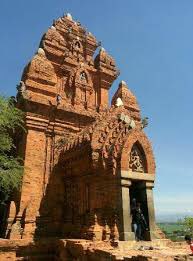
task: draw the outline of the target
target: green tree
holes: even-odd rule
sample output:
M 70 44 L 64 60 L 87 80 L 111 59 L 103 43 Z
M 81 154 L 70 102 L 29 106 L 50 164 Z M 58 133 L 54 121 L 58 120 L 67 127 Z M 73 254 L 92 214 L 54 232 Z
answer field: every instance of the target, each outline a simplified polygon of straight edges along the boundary
M 184 225 L 187 231 L 192 235 L 193 235 L 193 217 L 185 217 L 184 220 Z
M 23 112 L 16 108 L 14 104 L 14 100 L 11 98 L 7 98 L 0 95 L 0 201 L 1 203 L 9 199 L 9 198 L 14 191 L 19 189 L 21 184 L 23 168 L 21 161 L 17 156 L 15 156 L 13 152 L 15 147 L 14 145 L 13 138 L 16 132 L 19 128 L 23 128 Z

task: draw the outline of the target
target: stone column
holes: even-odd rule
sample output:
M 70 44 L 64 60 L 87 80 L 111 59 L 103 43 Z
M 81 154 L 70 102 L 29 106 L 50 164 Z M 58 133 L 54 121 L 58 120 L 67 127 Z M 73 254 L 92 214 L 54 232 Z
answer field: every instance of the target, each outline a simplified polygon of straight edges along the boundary
M 120 240 L 128 241 L 130 240 L 134 240 L 135 237 L 131 227 L 131 218 L 130 205 L 130 201 L 129 186 L 131 185 L 131 181 L 129 180 L 122 179 L 121 182 L 121 199 L 122 207 L 121 209 L 122 221 L 120 235 Z
M 154 186 L 154 183 L 152 182 L 146 182 L 146 188 L 147 204 L 148 211 L 149 223 L 149 227 L 150 233 L 149 231 L 150 235 L 149 233 L 150 240 L 154 239 L 155 237 L 154 232 L 156 228 L 155 219 L 154 201 L 153 198 L 153 190 L 152 190 Z

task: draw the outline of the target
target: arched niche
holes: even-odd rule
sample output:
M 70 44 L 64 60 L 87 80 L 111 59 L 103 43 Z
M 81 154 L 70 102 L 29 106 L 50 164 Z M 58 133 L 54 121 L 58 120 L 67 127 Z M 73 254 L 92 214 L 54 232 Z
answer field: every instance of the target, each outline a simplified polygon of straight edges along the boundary
M 83 54 L 83 46 L 80 40 L 79 39 L 75 39 L 72 43 L 71 47 L 71 51 L 73 55 L 77 56 L 79 54 Z
M 86 102 L 86 104 L 90 104 L 91 101 L 90 100 L 93 93 L 94 88 L 93 87 L 93 83 L 92 78 L 89 72 L 85 67 L 84 64 L 80 64 L 80 65 L 70 72 L 70 73 L 67 80 L 66 85 L 64 88 L 64 92 L 66 96 L 66 97 L 70 99 L 72 104 L 75 105 L 75 104 L 84 105 Z
M 129 157 L 129 169 L 134 172 L 138 172 L 145 173 L 147 172 L 147 164 L 146 157 L 144 151 L 142 147 L 138 141 L 136 141 L 133 145 L 131 149 L 131 151 Z
M 88 106 L 91 102 L 91 97 L 93 93 L 93 85 L 92 81 L 91 76 L 84 66 L 81 66 L 76 72 L 75 76 L 74 95 L 74 103 L 87 104 Z
M 87 87 L 89 89 L 93 86 L 91 76 L 87 69 L 83 66 L 81 66 L 78 68 L 77 69 L 75 73 L 75 84 L 83 85 L 87 85 L 84 87 Z
M 122 150 L 121 159 L 121 170 L 127 171 L 131 171 L 130 156 L 131 156 L 133 152 L 132 152 L 136 147 L 144 165 L 144 167 L 145 173 L 154 174 L 155 174 L 155 162 L 152 149 L 151 144 L 144 132 L 140 130 L 133 129 L 125 142 Z M 141 172 L 143 171 L 139 171 L 137 172 Z

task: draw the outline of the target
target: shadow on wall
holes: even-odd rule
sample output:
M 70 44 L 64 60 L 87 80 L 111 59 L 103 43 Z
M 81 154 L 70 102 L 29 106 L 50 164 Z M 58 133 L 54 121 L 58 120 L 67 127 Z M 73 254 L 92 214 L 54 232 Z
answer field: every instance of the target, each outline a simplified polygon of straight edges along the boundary
M 48 237 L 67 238 L 79 239 L 82 238 L 92 240 L 118 240 L 119 236 L 119 229 L 118 224 L 120 223 L 118 219 L 119 214 L 116 209 L 114 209 L 107 204 L 97 209 L 92 207 L 90 203 L 93 192 L 98 179 L 100 183 L 102 182 L 104 186 L 112 182 L 112 177 L 107 175 L 103 175 L 103 180 L 93 173 L 85 175 L 85 180 L 80 177 L 64 177 L 64 170 L 58 163 L 54 168 L 50 177 L 49 182 L 46 188 L 45 194 L 42 199 L 39 212 L 39 216 L 36 220 L 36 228 L 34 237 L 35 239 Z M 89 179 L 93 182 L 88 183 Z M 87 157 L 89 158 L 89 152 Z

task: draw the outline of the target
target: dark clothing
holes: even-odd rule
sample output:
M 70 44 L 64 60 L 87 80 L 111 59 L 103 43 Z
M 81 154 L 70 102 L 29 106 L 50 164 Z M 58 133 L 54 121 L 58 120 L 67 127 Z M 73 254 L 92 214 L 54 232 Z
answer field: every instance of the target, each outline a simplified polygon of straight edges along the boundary
M 143 214 L 140 208 L 134 208 L 132 211 L 132 223 L 139 224 L 146 226 L 146 222 Z
M 144 232 L 147 228 L 147 224 L 143 214 L 140 208 L 138 207 L 134 208 L 133 208 L 131 212 L 132 212 L 132 219 L 133 229 L 135 234 L 136 240 L 142 240 L 143 238 L 143 234 Z

